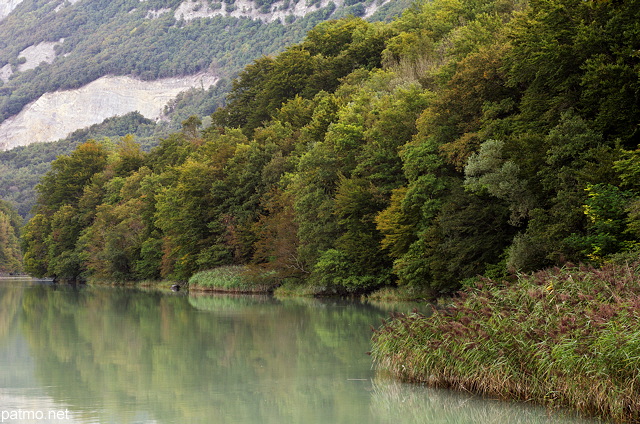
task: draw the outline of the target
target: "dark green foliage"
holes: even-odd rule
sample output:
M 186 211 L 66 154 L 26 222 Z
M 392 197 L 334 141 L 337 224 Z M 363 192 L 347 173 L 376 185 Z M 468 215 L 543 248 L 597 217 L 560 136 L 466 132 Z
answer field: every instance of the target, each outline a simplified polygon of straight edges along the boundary
M 509 210 L 504 205 L 486 196 L 477 196 L 464 191 L 458 186 L 453 186 L 449 195 L 445 197 L 443 205 L 432 227 L 424 235 L 426 247 L 424 251 L 426 256 L 430 273 L 430 286 L 438 292 L 446 292 L 453 288 L 451 281 L 458 281 L 484 274 L 489 265 L 498 264 L 506 247 L 510 244 L 515 231 L 508 223 Z
M 340 78 L 344 77 L 356 69 L 363 67 L 369 69 L 380 66 L 380 54 L 384 47 L 384 41 L 389 35 L 389 31 L 378 26 L 356 18 L 321 23 L 308 33 L 306 40 L 299 45 L 289 48 L 275 58 L 264 57 L 247 66 L 234 83 L 226 107 L 213 115 L 214 122 L 219 125 L 235 127 L 241 127 L 247 135 L 251 135 L 253 130 L 267 121 L 282 104 L 298 95 L 308 99 L 323 91 L 331 92 L 337 88 Z
M 321 293 L 362 293 L 386 285 L 400 285 L 405 290 L 439 295 L 456 291 L 463 280 L 482 274 L 498 276 L 572 262 L 601 263 L 637 253 L 640 230 L 640 165 L 632 106 L 610 117 L 607 102 L 634 102 L 635 83 L 629 76 L 636 62 L 621 53 L 636 35 L 627 6 L 568 0 L 535 0 L 525 8 L 513 1 L 483 2 L 438 0 L 416 5 L 391 24 L 371 23 L 352 17 L 317 25 L 302 42 L 277 55 L 258 58 L 234 79 L 226 104 L 212 115 L 213 124 L 203 129 L 199 114 L 213 104 L 218 91 L 187 93 L 168 108 L 181 107 L 181 131 L 164 137 L 152 150 L 140 148 L 129 137 L 104 143 L 104 151 L 92 160 L 86 145 L 57 160 L 41 184 L 38 208 L 24 232 L 25 266 L 36 275 L 72 275 L 123 280 L 162 277 L 185 280 L 197 272 L 221 266 L 239 265 L 295 282 L 308 281 Z M 607 27 L 607 39 L 599 44 L 593 21 Z M 189 115 L 188 98 L 197 104 Z M 615 81 L 605 81 L 605 75 L 617 75 Z
M 368 181 L 358 178 L 346 179 L 342 178 L 335 194 L 335 213 L 339 227 L 342 233 L 335 243 L 340 252 L 344 252 L 343 259 L 348 265 L 349 271 L 347 275 L 340 277 L 346 280 L 340 285 L 352 289 L 365 290 L 390 283 L 390 261 L 387 255 L 379 249 L 382 236 L 376 230 L 375 217 L 385 204 L 384 198 L 378 189 Z M 321 274 L 331 279 L 332 274 L 323 270 L 321 264 L 325 261 L 326 251 L 317 264 L 313 274 Z
M 143 148 L 147 150 L 158 141 L 151 138 L 154 133 L 155 124 L 138 113 L 134 112 L 120 117 L 107 118 L 103 123 L 94 125 L 88 128 L 76 131 L 64 140 L 50 143 L 38 143 L 15 148 L 8 151 L 0 152 L 0 198 L 7 200 L 15 204 L 20 215 L 26 217 L 31 211 L 36 202 L 36 193 L 34 188 L 43 176 L 49 171 L 51 163 L 59 156 L 68 155 L 79 145 L 91 139 L 102 140 L 106 138 L 117 139 L 128 134 L 138 134 L 143 142 Z
M 61 156 L 52 163 L 51 168 L 37 187 L 39 195 L 34 217 L 27 225 L 24 236 L 25 258 L 25 270 L 35 276 L 50 276 L 63 279 L 74 280 L 80 279 L 85 267 L 77 243 L 84 228 L 91 220 L 96 202 L 91 200 L 94 177 L 103 171 L 107 164 L 107 150 L 92 140 L 81 145 L 68 156 Z
M 10 273 L 14 273 L 22 271 L 22 256 L 19 242 L 20 228 L 22 224 L 22 220 L 13 207 L 6 201 L 0 200 L 0 274 Z
M 512 34 L 513 48 L 508 59 L 512 83 L 525 85 L 522 113 L 530 123 L 536 125 L 554 124 L 562 112 L 572 107 L 580 108 L 586 118 L 593 121 L 595 129 L 611 138 L 620 137 L 627 146 L 634 147 L 637 142 L 637 128 L 630 124 L 630 116 L 637 114 L 638 94 L 637 61 L 629 52 L 632 45 L 637 45 L 640 34 L 637 28 L 638 10 L 636 1 L 626 1 L 613 4 L 608 2 L 563 0 L 548 0 L 533 3 L 532 11 L 517 21 Z
M 310 283 L 319 288 L 315 289 L 322 294 L 340 294 L 368 292 L 389 282 L 389 277 L 388 272 L 376 275 L 372 274 L 363 274 L 361 268 L 352 263 L 348 254 L 342 251 L 334 249 L 329 249 L 322 254 L 314 266 L 312 275 L 310 279 Z

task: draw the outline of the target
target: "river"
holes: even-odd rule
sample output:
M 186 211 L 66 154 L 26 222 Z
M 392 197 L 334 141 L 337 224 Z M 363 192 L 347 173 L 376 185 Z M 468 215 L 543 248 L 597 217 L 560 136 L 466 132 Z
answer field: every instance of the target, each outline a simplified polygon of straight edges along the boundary
M 540 407 L 479 398 L 471 395 L 399 383 L 375 372 L 367 353 L 372 327 L 388 316 L 391 307 L 336 300 L 285 299 L 257 296 L 194 296 L 189 294 L 104 287 L 76 287 L 16 279 L 0 281 L 0 422 L 31 423 L 268 423 L 286 424 L 435 423 L 595 423 L 566 413 L 551 413 Z M 410 306 L 395 306 L 401 310 Z

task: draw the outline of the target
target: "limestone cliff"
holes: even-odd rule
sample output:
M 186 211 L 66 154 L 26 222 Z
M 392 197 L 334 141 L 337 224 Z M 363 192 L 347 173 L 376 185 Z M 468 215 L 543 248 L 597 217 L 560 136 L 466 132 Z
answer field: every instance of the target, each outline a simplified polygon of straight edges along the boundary
M 148 82 L 144 82 L 128 77 L 103 77 L 79 89 L 46 94 L 28 105 L 17 115 L 6 120 L 0 126 L 0 151 L 32 143 L 53 141 L 63 138 L 73 131 L 98 123 L 109 117 L 137 111 L 147 118 L 156 120 L 161 118 L 164 106 L 181 92 L 193 87 L 207 89 L 218 80 L 215 76 L 206 74 L 185 77 L 164 79 Z
M 24 0 L 0 0 L 0 19 L 1 19 L 7 16 L 17 5 L 23 1 Z
M 207 2 L 203 0 L 185 0 L 174 12 L 175 19 L 193 20 L 194 19 L 218 16 L 229 16 L 239 18 L 248 18 L 265 22 L 279 21 L 285 24 L 288 17 L 300 17 L 324 7 L 333 2 L 338 8 L 344 5 L 344 0 L 319 0 L 314 2 L 310 2 L 302 0 L 297 1 L 283 0 L 277 1 L 271 5 L 267 11 L 266 11 L 252 0 L 235 0 L 232 7 L 221 7 L 216 9 L 209 6 Z M 367 2 L 367 6 L 365 7 L 363 17 L 371 16 L 378 8 L 390 0 L 379 0 L 374 2 Z M 169 9 L 163 9 L 158 11 L 154 16 L 158 14 L 169 12 Z

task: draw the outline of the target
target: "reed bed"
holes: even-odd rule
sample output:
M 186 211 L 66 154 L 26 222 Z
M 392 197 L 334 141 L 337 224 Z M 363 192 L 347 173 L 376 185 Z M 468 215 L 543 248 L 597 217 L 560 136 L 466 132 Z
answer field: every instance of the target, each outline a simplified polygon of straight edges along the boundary
M 619 422 L 640 422 L 640 273 L 635 267 L 607 265 L 598 269 L 586 266 L 570 266 L 542 271 L 530 275 L 520 276 L 513 282 L 480 279 L 453 298 L 449 307 L 435 311 L 430 317 L 417 313 L 395 315 L 374 332 L 372 354 L 376 366 L 405 381 L 422 382 L 432 386 L 462 390 L 509 399 L 531 401 L 550 406 L 574 408 L 583 413 Z
M 245 266 L 222 266 L 217 268 L 196 273 L 188 280 L 189 290 L 206 291 L 214 291 L 234 293 L 268 293 L 273 291 L 275 287 L 279 284 L 273 272 L 260 272 Z

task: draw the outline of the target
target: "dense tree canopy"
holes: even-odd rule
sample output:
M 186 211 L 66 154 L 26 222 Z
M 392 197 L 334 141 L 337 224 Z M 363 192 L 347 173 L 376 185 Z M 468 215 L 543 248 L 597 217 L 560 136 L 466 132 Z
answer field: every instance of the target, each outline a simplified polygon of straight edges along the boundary
M 22 258 L 19 241 L 19 232 L 22 224 L 22 220 L 12 206 L 8 202 L 0 200 L 0 274 L 20 272 L 22 269 Z
M 313 29 L 304 41 L 277 56 L 258 59 L 236 78 L 226 104 L 213 115 L 213 124 L 201 130 L 198 118 L 185 120 L 183 131 L 169 136 L 147 154 L 137 153 L 131 143 L 119 148 L 90 143 L 57 160 L 43 182 L 38 207 L 24 234 L 25 266 L 34 274 L 86 278 L 140 279 L 166 277 L 183 281 L 196 271 L 226 264 L 251 264 L 296 281 L 308 281 L 326 292 L 361 292 L 392 284 L 446 293 L 459 287 L 463 279 L 482 274 L 497 276 L 575 261 L 599 263 L 617 258 L 637 257 L 640 215 L 638 124 L 638 6 L 635 1 L 512 0 L 470 1 L 435 0 L 416 4 L 394 22 L 372 24 L 356 18 L 327 22 Z M 65 182 L 68 173 L 77 172 L 81 179 Z

